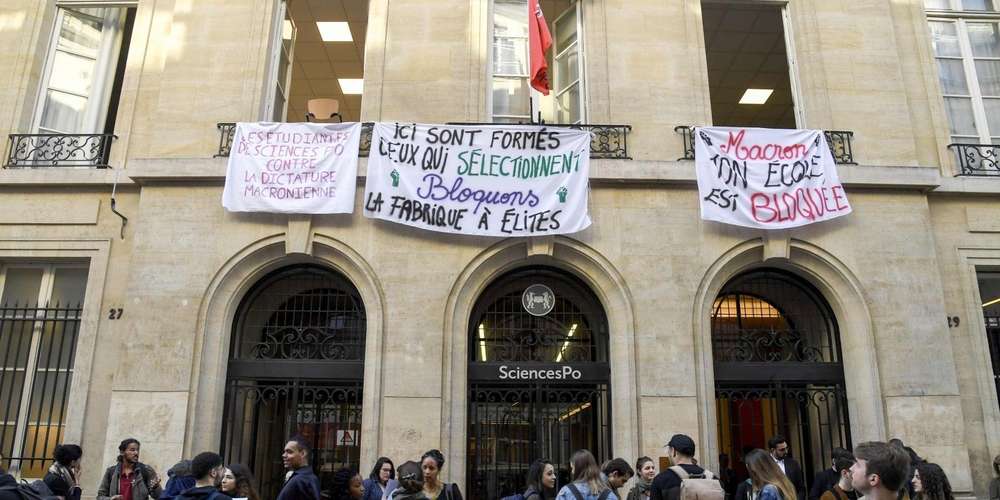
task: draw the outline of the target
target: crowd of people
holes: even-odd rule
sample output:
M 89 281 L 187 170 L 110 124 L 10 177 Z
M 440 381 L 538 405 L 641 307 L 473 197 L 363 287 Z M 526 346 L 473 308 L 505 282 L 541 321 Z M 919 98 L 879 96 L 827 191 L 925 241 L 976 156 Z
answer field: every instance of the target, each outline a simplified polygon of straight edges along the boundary
M 802 467 L 789 455 L 787 439 L 776 435 L 767 442 L 768 449 L 746 449 L 743 454 L 744 474 L 731 469 L 727 455 L 721 455 L 719 475 L 700 466 L 695 458 L 696 446 L 692 437 L 676 433 L 664 446 L 671 465 L 657 474 L 657 464 L 648 456 L 637 458 L 634 469 L 626 459 L 614 458 L 599 465 L 590 450 L 577 450 L 570 459 L 570 482 L 558 488 L 555 465 L 539 458 L 526 469 L 526 490 L 502 500 L 857 500 L 862 496 L 867 500 L 955 500 L 947 476 L 940 466 L 925 460 L 899 440 L 860 443 L 852 450 L 833 448 L 829 467 L 816 474 L 807 493 Z M 287 474 L 276 500 L 463 500 L 458 485 L 441 481 L 440 474 L 446 460 L 439 450 L 429 450 L 417 461 L 408 461 L 397 466 L 388 458 L 380 456 L 366 479 L 353 469 L 344 468 L 334 472 L 329 487 L 324 489 L 310 465 L 310 444 L 302 437 L 292 437 L 285 446 L 281 458 Z M 140 442 L 131 438 L 121 441 L 117 462 L 105 470 L 96 495 L 97 500 L 260 500 L 251 471 L 241 463 L 227 464 L 216 452 L 203 452 L 170 468 L 166 483 L 162 485 L 155 470 L 139 461 Z M 84 452 L 77 444 L 62 444 L 54 449 L 54 462 L 43 479 L 31 485 L 30 495 L 9 475 L 0 469 L 0 500 L 81 500 L 80 464 Z M 1000 477 L 989 485 L 990 500 L 1000 500 Z M 996 473 L 1000 476 L 1000 456 L 993 462 Z

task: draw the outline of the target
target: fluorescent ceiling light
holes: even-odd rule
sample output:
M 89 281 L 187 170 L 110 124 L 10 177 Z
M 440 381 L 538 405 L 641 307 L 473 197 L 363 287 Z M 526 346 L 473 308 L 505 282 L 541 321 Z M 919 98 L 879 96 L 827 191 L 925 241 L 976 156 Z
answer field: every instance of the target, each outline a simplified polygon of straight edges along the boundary
M 484 324 L 480 323 L 478 327 L 478 332 L 480 341 L 481 361 L 486 363 L 487 359 L 487 355 L 485 339 L 485 333 Z
M 1000 298 L 996 298 L 983 304 L 983 308 L 988 307 L 992 305 L 1000 303 Z
M 563 355 L 565 351 L 569 345 L 570 341 L 569 339 L 572 338 L 578 326 L 575 322 L 571 327 L 568 333 L 567 338 L 564 342 L 557 356 L 556 361 L 558 363 L 562 361 Z
M 342 93 L 346 95 L 361 95 L 363 90 L 363 79 L 338 79 L 338 80 Z
M 317 22 L 317 27 L 321 35 L 321 39 L 325 42 L 349 42 L 353 41 L 352 35 L 347 22 Z
M 761 105 L 765 103 L 773 92 L 773 89 L 758 89 L 748 88 L 740 99 L 739 104 L 744 104 Z

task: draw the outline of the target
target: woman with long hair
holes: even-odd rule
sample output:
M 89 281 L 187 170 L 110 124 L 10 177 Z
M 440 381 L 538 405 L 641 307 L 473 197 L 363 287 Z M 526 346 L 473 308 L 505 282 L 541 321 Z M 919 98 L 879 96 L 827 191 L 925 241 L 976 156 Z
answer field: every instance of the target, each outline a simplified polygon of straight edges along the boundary
M 388 457 L 379 457 L 370 473 L 368 478 L 363 481 L 364 493 L 363 500 L 379 500 L 384 496 L 389 480 L 395 479 L 395 465 Z
M 81 489 L 79 485 L 80 473 L 80 463 L 82 456 L 82 450 L 80 446 L 73 444 L 63 444 L 56 446 L 53 456 L 54 460 L 43 480 L 53 494 L 67 500 L 79 500 L 81 496 Z
M 944 471 L 938 464 L 926 462 L 922 462 L 917 464 L 912 483 L 915 494 L 915 500 L 954 500 L 954 498 L 950 484 Z
M 527 484 L 527 488 L 523 495 L 524 500 L 546 500 L 554 498 L 556 480 L 554 467 L 550 462 L 540 459 L 534 461 L 529 468 L 526 479 Z
M 253 485 L 254 481 L 252 473 L 247 466 L 237 463 L 227 465 L 220 488 L 221 492 L 233 498 L 246 498 L 249 500 L 261 500 Z
M 643 456 L 637 460 L 635 469 L 637 474 L 635 484 L 630 491 L 626 500 L 647 500 L 650 496 L 650 490 L 652 482 L 656 475 L 656 466 L 653 460 L 647 456 Z
M 755 449 L 746 455 L 745 462 L 750 476 L 752 488 L 757 500 L 796 500 L 797 496 L 795 488 L 778 466 L 768 452 L 761 449 Z
M 342 468 L 334 472 L 330 492 L 330 500 L 361 500 L 364 495 L 364 488 L 360 474 L 349 468 Z
M 445 462 L 445 458 L 439 450 L 433 449 L 425 453 L 421 458 L 421 465 L 423 477 L 423 494 L 430 500 L 462 500 L 461 494 L 457 485 L 453 483 L 446 483 L 441 481 L 440 476 L 440 472 Z
M 578 497 L 577 493 L 585 500 L 596 500 L 604 491 L 609 489 L 607 485 L 602 479 L 600 470 L 593 455 L 587 449 L 580 449 L 573 454 L 570 461 L 572 482 L 561 488 L 555 500 L 576 500 Z M 613 491 L 607 495 L 606 500 L 619 500 Z

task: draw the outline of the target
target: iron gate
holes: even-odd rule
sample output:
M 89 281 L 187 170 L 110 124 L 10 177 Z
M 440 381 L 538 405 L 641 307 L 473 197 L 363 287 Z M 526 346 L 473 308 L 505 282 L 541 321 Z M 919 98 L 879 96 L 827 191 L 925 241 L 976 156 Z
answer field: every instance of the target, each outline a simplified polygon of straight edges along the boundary
M 235 321 L 228 367 L 224 423 L 221 447 L 228 461 L 243 463 L 254 472 L 262 498 L 275 498 L 284 482 L 285 473 L 281 461 L 282 450 L 289 437 L 300 434 L 312 447 L 310 463 L 326 489 L 330 487 L 333 472 L 342 466 L 358 469 L 366 323 L 365 310 L 357 289 L 343 276 L 329 269 L 305 265 L 281 269 L 264 278 L 248 294 L 241 304 Z
M 526 471 L 535 459 L 546 459 L 555 465 L 558 485 L 569 481 L 568 460 L 577 449 L 589 449 L 599 461 L 610 458 L 611 448 L 607 320 L 600 302 L 586 284 L 572 275 L 553 268 L 529 267 L 510 272 L 489 285 L 477 302 L 470 317 L 469 330 L 468 466 L 467 483 L 471 498 L 493 500 L 524 491 Z M 551 374 L 568 370 L 574 375 L 556 379 Z M 504 375 L 511 369 L 522 373 L 515 379 Z
M 467 483 L 471 498 L 492 500 L 524 491 L 526 471 L 534 460 L 544 458 L 552 462 L 556 470 L 557 486 L 568 483 L 570 476 L 568 465 L 572 453 L 581 448 L 589 449 L 600 461 L 611 456 L 610 423 L 607 384 L 592 384 L 573 386 L 538 384 L 512 386 L 484 383 L 471 385 L 469 403 L 469 439 L 468 450 L 469 472 Z
M 361 426 L 362 400 L 362 383 L 347 381 L 234 379 L 229 382 L 227 394 L 227 418 L 225 422 L 223 450 L 227 461 L 245 464 L 253 471 L 260 485 L 260 498 L 275 498 L 283 485 L 284 473 L 280 452 L 290 435 L 300 435 L 306 438 L 312 446 L 311 464 L 327 488 L 330 474 L 341 467 L 356 466 L 359 462 L 358 432 Z

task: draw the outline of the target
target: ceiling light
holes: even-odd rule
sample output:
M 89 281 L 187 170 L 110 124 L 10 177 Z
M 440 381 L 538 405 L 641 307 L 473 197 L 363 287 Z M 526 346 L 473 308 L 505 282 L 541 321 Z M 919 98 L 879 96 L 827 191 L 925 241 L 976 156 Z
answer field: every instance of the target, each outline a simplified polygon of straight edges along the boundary
M 317 26 L 321 35 L 321 39 L 325 42 L 349 42 L 353 41 L 352 35 L 347 22 L 316 22 Z
M 739 104 L 761 105 L 766 103 L 766 102 L 773 92 L 773 89 L 758 89 L 748 88 L 740 99 Z
M 983 308 L 988 307 L 992 305 L 1000 303 L 1000 298 L 996 298 L 983 304 Z
M 338 79 L 338 80 L 342 93 L 346 95 L 361 95 L 363 92 L 363 79 Z

